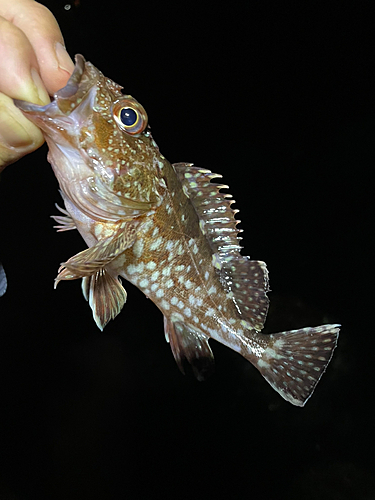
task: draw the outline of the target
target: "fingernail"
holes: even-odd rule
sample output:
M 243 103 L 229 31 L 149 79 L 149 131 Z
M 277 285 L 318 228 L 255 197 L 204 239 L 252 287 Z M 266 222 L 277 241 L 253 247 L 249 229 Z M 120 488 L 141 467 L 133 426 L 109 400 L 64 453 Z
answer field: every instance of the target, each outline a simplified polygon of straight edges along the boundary
M 32 79 L 34 83 L 34 100 L 29 100 L 35 104 L 39 104 L 44 105 L 49 103 L 50 101 L 48 94 L 45 88 L 40 76 L 38 72 L 35 68 L 31 68 L 31 73 Z
M 55 49 L 56 55 L 60 69 L 64 70 L 70 74 L 73 72 L 74 68 L 74 64 L 64 46 L 59 42 L 58 41 L 55 45 Z

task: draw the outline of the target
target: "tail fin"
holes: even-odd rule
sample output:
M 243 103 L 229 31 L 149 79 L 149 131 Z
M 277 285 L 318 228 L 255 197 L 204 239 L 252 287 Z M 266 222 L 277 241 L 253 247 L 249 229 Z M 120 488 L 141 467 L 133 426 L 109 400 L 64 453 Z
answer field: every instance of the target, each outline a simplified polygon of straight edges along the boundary
M 325 370 L 331 358 L 337 343 L 340 325 L 325 325 L 319 327 L 294 330 L 270 335 L 270 342 L 262 356 L 255 365 L 264 377 L 270 384 L 284 399 L 297 406 L 303 406 L 312 394 L 317 384 Z

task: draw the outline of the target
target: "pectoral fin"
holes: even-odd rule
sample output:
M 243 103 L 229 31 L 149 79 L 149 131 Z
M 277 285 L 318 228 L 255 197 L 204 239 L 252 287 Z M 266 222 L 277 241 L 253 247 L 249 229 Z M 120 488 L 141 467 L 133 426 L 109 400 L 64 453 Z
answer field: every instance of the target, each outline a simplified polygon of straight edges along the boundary
M 70 258 L 67 262 L 63 263 L 59 269 L 59 273 L 55 280 L 55 289 L 60 280 L 72 280 L 89 276 L 94 275 L 122 253 L 123 251 L 132 246 L 136 238 L 136 225 L 132 222 L 121 226 L 115 234 L 108 238 L 100 240 L 97 244 L 81 252 Z
M 120 312 L 126 301 L 127 295 L 126 291 L 123 287 L 120 280 L 111 276 L 105 269 L 101 269 L 93 275 L 88 277 L 84 277 L 82 281 L 82 289 L 84 297 L 88 301 L 93 313 L 93 317 L 99 329 L 102 330 L 110 320 L 115 318 Z
M 180 371 L 185 375 L 185 370 L 184 365 L 186 361 L 191 365 L 195 377 L 200 381 L 202 381 L 212 374 L 214 366 L 214 357 L 208 342 L 208 337 L 202 333 L 188 327 L 182 323 L 169 321 L 164 315 L 164 328 L 167 341 L 170 343 L 172 351 Z

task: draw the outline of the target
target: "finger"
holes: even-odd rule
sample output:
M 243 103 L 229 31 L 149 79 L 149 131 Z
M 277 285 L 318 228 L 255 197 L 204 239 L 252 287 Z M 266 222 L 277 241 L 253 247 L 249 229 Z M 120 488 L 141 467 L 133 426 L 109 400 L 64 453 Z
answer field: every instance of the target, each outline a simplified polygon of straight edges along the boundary
M 0 15 L 11 21 L 17 27 L 24 32 L 34 50 L 38 62 L 39 70 L 42 80 L 49 94 L 52 95 L 65 85 L 73 70 L 74 65 L 64 47 L 64 43 L 62 35 L 56 20 L 50 11 L 44 6 L 32 0 L 19 0 L 15 3 L 14 0 L 1 0 L 0 5 Z
M 20 110 L 15 107 L 11 98 L 0 93 L 0 172 L 8 165 L 16 161 L 23 156 L 35 150 L 43 144 L 44 138 L 41 130 L 24 117 Z
M 41 131 L 27 119 L 23 115 L 13 104 L 12 98 L 20 99 L 43 105 L 49 102 L 48 94 L 38 74 L 38 63 L 32 47 L 25 34 L 19 29 L 0 16 L 0 51 L 1 55 L 0 62 L 0 166 L 3 167 L 15 161 L 22 156 L 38 148 L 43 142 L 43 137 Z
M 48 93 L 41 80 L 38 73 L 38 63 L 33 49 L 25 34 L 18 28 L 0 16 L 0 91 L 11 97 L 29 101 L 38 104 L 47 104 L 49 101 Z

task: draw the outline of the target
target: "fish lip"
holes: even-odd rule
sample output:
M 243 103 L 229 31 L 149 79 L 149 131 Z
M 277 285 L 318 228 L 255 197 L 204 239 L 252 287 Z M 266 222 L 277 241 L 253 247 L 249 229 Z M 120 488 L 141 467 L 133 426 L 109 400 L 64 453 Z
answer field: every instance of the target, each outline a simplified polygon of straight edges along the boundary
M 74 96 L 77 92 L 85 69 L 86 59 L 80 54 L 75 55 L 75 66 L 73 72 L 66 85 L 66 86 L 61 89 L 54 95 L 55 99 L 59 98 L 70 98 Z
M 79 88 L 85 68 L 86 60 L 80 53 L 75 56 L 75 61 L 76 63 L 73 72 L 65 86 L 59 90 L 54 94 L 54 101 L 46 105 L 42 106 L 25 101 L 17 99 L 12 99 L 16 107 L 25 112 L 47 112 L 53 102 L 56 102 L 60 99 L 69 99 L 73 97 L 77 92 Z

